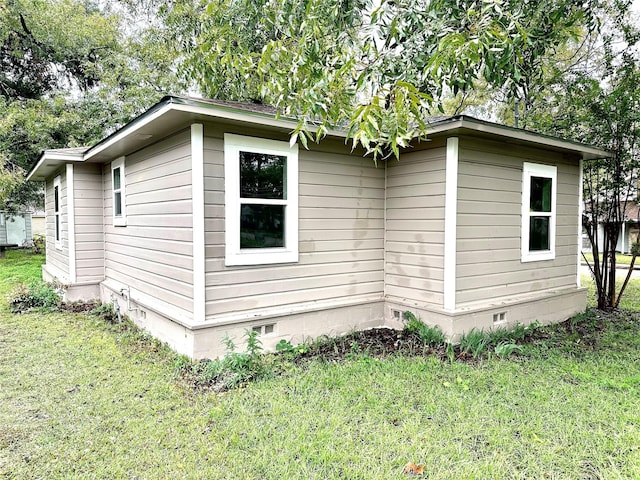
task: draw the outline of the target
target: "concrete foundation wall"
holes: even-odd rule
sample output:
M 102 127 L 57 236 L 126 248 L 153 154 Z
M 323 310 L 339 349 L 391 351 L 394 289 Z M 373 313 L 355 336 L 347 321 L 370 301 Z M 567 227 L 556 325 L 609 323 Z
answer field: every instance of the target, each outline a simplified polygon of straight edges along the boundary
M 585 310 L 587 290 L 583 288 L 567 288 L 536 293 L 535 295 L 522 296 L 514 300 L 497 302 L 479 307 L 462 309 L 452 313 L 430 308 L 426 305 L 410 304 L 404 304 L 396 302 L 387 302 L 385 307 L 386 325 L 395 328 L 402 328 L 403 323 L 402 316 L 403 312 L 410 311 L 426 324 L 432 326 L 439 326 L 452 343 L 458 342 L 461 335 L 473 329 L 485 331 L 500 328 L 509 328 L 518 324 L 529 325 L 535 322 L 546 324 L 563 321 Z
M 225 354 L 224 337 L 230 337 L 238 347 L 238 351 L 243 351 L 246 331 L 256 328 L 260 330 L 260 339 L 265 350 L 274 350 L 277 343 L 283 339 L 298 344 L 322 335 L 337 336 L 353 331 L 382 326 L 384 322 L 384 304 L 382 300 L 359 304 L 304 312 L 255 320 L 234 321 L 224 325 L 210 324 L 197 324 L 186 318 L 172 317 L 155 310 L 146 303 L 127 298 L 130 292 L 121 292 L 107 282 L 100 284 L 100 298 L 103 303 L 117 303 L 122 315 L 126 315 L 138 326 L 160 340 L 167 343 L 176 352 L 195 358 L 216 358 Z

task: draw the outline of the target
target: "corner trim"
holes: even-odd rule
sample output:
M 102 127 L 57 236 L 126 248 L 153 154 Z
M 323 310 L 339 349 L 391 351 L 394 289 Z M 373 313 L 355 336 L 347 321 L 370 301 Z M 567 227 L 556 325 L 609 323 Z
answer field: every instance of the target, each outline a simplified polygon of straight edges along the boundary
M 75 216 L 75 200 L 74 177 L 74 165 L 69 163 L 66 166 L 67 199 L 67 212 L 68 234 L 68 247 L 69 269 L 69 278 L 71 283 L 74 285 L 77 279 L 76 258 Z
M 456 308 L 456 285 L 457 223 L 457 195 L 458 173 L 459 149 L 459 137 L 447 137 L 446 154 L 445 195 L 445 217 L 444 240 L 444 278 L 443 307 L 445 311 L 453 312 Z
M 579 162 L 578 199 L 578 211 L 577 246 L 576 281 L 576 285 L 578 288 L 582 287 L 581 282 L 581 262 L 582 240 L 582 216 L 584 211 L 583 192 L 583 181 L 584 177 L 583 168 L 583 161 L 581 158 Z
M 205 321 L 206 286 L 205 249 L 205 210 L 204 187 L 204 129 L 202 124 L 191 124 L 191 131 L 192 208 L 193 256 L 193 322 Z

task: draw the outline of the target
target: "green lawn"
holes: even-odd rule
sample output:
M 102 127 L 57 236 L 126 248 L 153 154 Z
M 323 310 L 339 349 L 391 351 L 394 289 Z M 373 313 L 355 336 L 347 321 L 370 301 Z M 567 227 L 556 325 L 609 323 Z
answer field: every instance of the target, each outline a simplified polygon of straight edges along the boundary
M 604 332 L 594 347 L 587 348 L 574 337 L 560 348 L 544 344 L 513 360 L 484 360 L 475 365 L 445 362 L 432 358 L 392 358 L 380 360 L 361 355 L 338 365 L 314 361 L 305 368 L 291 366 L 287 374 L 221 395 L 198 394 L 176 383 L 173 377 L 175 356 L 171 352 L 84 314 L 60 313 L 13 315 L 0 306 L 0 478 L 85 479 L 402 479 L 406 462 L 425 463 L 425 479 L 597 479 L 640 478 L 640 320 L 637 313 L 621 315 L 619 321 Z M 0 262 L 0 294 L 5 294 L 15 282 L 38 276 L 41 259 L 13 252 Z
M 633 256 L 629 255 L 617 253 L 616 256 L 616 264 L 621 265 L 630 265 L 632 257 Z M 593 261 L 593 257 L 592 253 L 586 253 L 585 251 L 584 255 L 591 264 Z M 636 263 L 638 263 L 638 260 L 636 260 Z
M 620 302 L 620 309 L 632 310 L 640 312 L 640 279 L 631 279 L 627 286 Z M 596 291 L 594 283 L 590 275 L 582 275 L 581 281 L 582 285 L 588 287 L 588 304 L 593 307 L 597 306 Z M 624 279 L 616 278 L 617 292 L 620 288 Z

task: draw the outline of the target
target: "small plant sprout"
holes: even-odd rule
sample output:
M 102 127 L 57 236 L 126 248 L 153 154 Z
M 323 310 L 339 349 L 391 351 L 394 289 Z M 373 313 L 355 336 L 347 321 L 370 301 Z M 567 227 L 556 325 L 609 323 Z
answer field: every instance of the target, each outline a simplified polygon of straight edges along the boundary
M 405 311 L 403 315 L 405 320 L 404 330 L 419 337 L 424 344 L 430 346 L 435 347 L 443 345 L 446 343 L 446 338 L 444 334 L 438 326 L 429 326 L 416 317 L 411 311 Z
M 494 350 L 496 355 L 501 358 L 506 358 L 510 356 L 515 353 L 522 353 L 522 347 L 513 343 L 504 342 L 500 342 L 495 346 Z
M 477 358 L 485 353 L 489 344 L 489 335 L 483 331 L 474 328 L 461 336 L 460 341 L 460 350 L 466 353 L 471 353 L 473 358 Z

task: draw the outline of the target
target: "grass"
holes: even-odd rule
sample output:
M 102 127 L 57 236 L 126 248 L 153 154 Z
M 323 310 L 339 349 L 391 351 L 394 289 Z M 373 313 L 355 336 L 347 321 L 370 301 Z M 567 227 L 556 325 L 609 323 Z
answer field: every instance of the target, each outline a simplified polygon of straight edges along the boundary
M 630 265 L 632 257 L 631 255 L 630 255 L 618 253 L 616 255 L 616 264 L 619 265 Z M 589 252 L 585 252 L 584 254 L 590 263 L 593 263 L 593 254 Z
M 620 309 L 640 311 L 640 279 L 632 279 L 627 286 L 620 301 Z M 590 275 L 584 273 L 581 277 L 581 285 L 588 287 L 588 296 L 587 301 L 589 306 L 594 307 L 597 305 L 595 285 Z M 617 291 L 619 292 L 621 286 L 624 278 L 616 278 Z
M 558 337 L 513 360 L 489 359 L 473 365 L 441 361 L 431 357 L 391 357 L 381 361 L 362 354 L 342 363 L 311 362 L 303 368 L 291 365 L 286 375 L 262 381 L 223 395 L 198 394 L 174 381 L 173 373 L 178 356 L 136 332 L 106 324 L 86 314 L 61 313 L 13 315 L 0 306 L 0 478 L 95 479 L 283 479 L 402 479 L 406 462 L 425 463 L 425 479 L 473 478 L 516 479 L 520 478 L 607 479 L 640 478 L 640 364 L 636 359 L 640 343 L 640 320 L 637 313 L 599 319 L 606 326 L 595 347 L 585 348 L 578 339 Z M 11 252 L 0 264 L 0 293 L 7 293 L 15 283 L 37 276 L 42 258 Z M 551 347 L 562 340 L 563 348 Z

